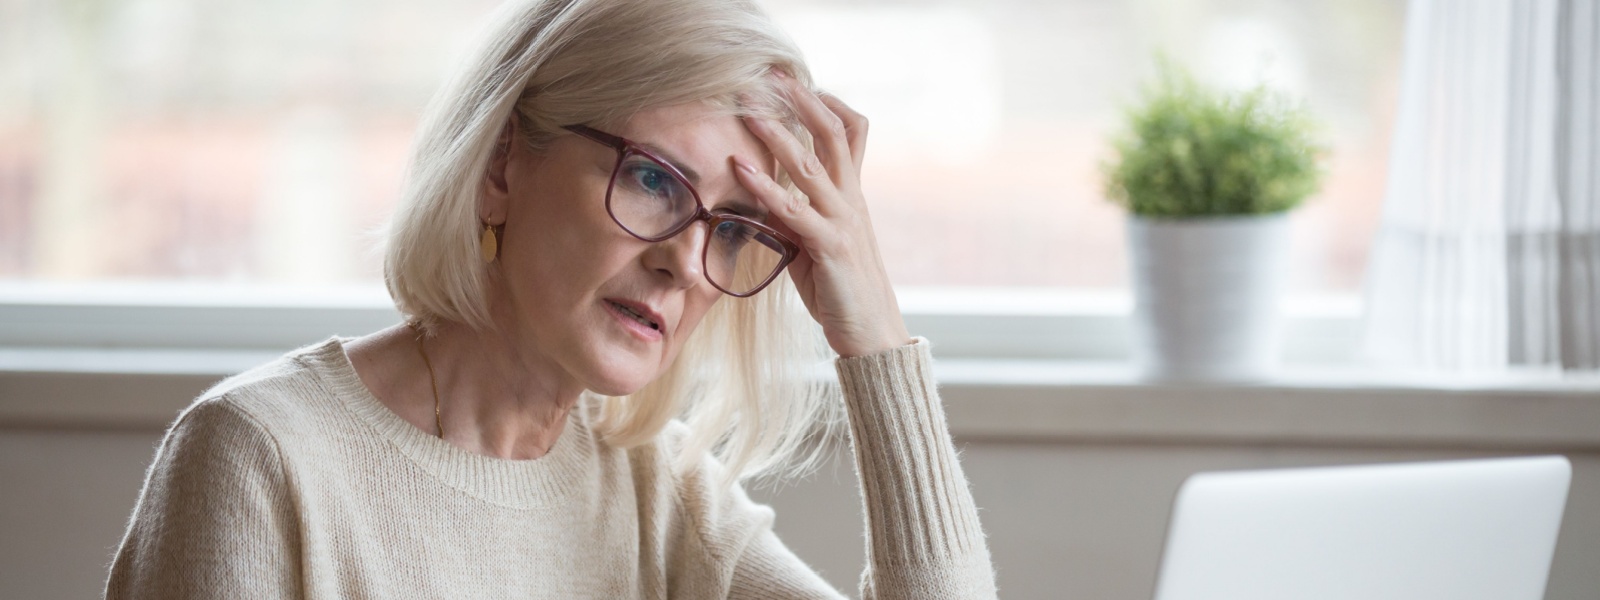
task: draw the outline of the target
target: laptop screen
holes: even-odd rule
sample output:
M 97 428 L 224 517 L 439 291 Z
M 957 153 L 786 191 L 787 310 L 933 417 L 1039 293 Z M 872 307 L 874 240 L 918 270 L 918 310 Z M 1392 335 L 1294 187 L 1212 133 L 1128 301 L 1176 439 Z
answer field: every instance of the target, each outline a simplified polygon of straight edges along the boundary
M 1570 482 L 1571 466 L 1563 456 L 1336 467 L 1203 473 L 1188 478 L 1177 496 L 1157 585 L 1156 600 L 1474 600 L 1540 600 L 1543 596 Z

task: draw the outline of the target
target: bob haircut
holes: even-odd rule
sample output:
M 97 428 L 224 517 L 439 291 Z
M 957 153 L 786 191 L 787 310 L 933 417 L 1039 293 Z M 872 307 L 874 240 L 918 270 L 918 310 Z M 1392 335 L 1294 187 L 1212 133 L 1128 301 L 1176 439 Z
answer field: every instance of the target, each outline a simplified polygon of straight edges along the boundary
M 413 148 L 401 200 L 387 231 L 384 279 L 400 311 L 426 328 L 443 319 L 483 330 L 490 328 L 488 292 L 498 261 L 486 265 L 479 257 L 479 202 L 487 169 L 502 131 L 515 114 L 524 133 L 521 142 L 540 150 L 572 124 L 613 125 L 651 107 L 702 102 L 734 116 L 758 115 L 778 119 L 809 145 L 810 138 L 768 73 L 780 69 L 809 87 L 812 83 L 799 51 L 751 0 L 512 0 L 498 9 L 461 67 L 426 108 Z M 708 450 L 724 463 L 723 485 L 758 474 L 800 475 L 815 466 L 840 424 L 838 394 L 818 374 L 831 354 L 818 326 L 808 318 L 788 277 L 780 277 L 761 293 L 749 298 L 719 298 L 666 372 L 630 396 L 597 397 L 596 433 L 609 444 L 627 449 L 653 441 L 677 417 L 689 426 L 673 464 L 680 471 L 692 467 Z M 779 182 L 796 192 L 786 175 L 779 172 Z

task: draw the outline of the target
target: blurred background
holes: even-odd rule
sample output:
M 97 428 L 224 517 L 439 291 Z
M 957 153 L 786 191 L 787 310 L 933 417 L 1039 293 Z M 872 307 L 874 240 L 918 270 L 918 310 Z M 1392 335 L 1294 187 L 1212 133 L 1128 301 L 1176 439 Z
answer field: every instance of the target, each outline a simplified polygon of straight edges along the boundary
M 1594 388 L 1547 382 L 1480 385 L 1468 376 L 1418 383 L 1341 370 L 1298 373 L 1270 386 L 1152 386 L 1130 377 L 1127 367 L 1124 210 L 1103 199 L 1100 169 L 1123 115 L 1163 52 L 1214 85 L 1241 89 L 1261 82 L 1301 98 L 1322 123 L 1327 174 L 1322 190 L 1292 216 L 1290 293 L 1345 308 L 1289 327 L 1296 340 L 1332 336 L 1338 349 L 1302 351 L 1302 362 L 1350 354 L 1370 247 L 1379 222 L 1399 89 L 1406 2 L 1399 0 L 957 0 L 912 2 L 766 0 L 764 4 L 804 50 L 818 81 L 872 119 L 864 182 L 888 267 L 914 331 L 936 341 L 943 401 L 994 552 L 1001 593 L 1007 598 L 1150 598 L 1174 493 L 1185 477 L 1206 470 L 1554 453 L 1572 456 L 1576 477 L 1547 598 L 1591 599 L 1600 582 L 1600 408 Z M 0 0 L 0 579 L 0 598 L 95 598 L 160 436 L 179 410 L 217 379 L 333 333 L 359 335 L 394 322 L 382 295 L 377 232 L 395 203 L 416 118 L 495 1 L 486 0 Z M 808 480 L 752 493 L 777 508 L 779 535 L 835 585 L 853 595 L 862 563 L 860 501 L 847 454 Z M 996 353 L 1014 338 L 1039 341 L 1041 352 Z M 214 303 L 216 290 L 247 289 L 246 297 Z M 1005 304 L 1029 296 L 1060 304 Z M 1123 298 L 1107 306 L 1072 299 Z M 132 288 L 159 291 L 128 301 Z M 367 290 L 352 297 L 318 290 Z
M 480 0 L 294 0 L 264 4 L 235 0 L 0 0 L 0 277 L 31 280 L 105 280 L 306 283 L 379 281 L 381 259 L 368 232 L 382 225 L 396 198 L 409 140 L 418 114 L 491 2 Z M 1268 1 L 1264 0 L 1016 0 L 933 2 L 833 2 L 770 0 L 766 5 L 804 50 L 820 83 L 868 115 L 874 125 L 865 180 L 891 276 L 900 285 L 1121 289 L 1126 280 L 1120 209 L 1103 199 L 1099 164 L 1109 157 L 1105 141 L 1164 51 L 1215 84 L 1244 87 L 1263 81 L 1304 99 L 1325 125 L 1327 184 L 1295 218 L 1293 291 L 1348 294 L 1358 289 L 1378 214 L 1396 95 L 1404 4 L 1391 0 Z

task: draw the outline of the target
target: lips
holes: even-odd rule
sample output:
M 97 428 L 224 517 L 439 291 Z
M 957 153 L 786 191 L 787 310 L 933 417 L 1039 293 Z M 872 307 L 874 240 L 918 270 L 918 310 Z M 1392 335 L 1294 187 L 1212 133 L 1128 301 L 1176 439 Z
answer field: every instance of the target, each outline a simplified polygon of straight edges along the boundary
M 623 299 L 605 298 L 606 302 L 623 314 L 658 332 L 663 329 L 664 320 L 658 312 L 641 303 Z

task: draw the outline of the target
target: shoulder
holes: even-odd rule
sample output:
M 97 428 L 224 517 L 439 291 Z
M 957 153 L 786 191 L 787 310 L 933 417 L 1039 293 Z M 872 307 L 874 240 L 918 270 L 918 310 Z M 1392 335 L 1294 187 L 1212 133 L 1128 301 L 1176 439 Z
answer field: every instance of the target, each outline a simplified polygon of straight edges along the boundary
M 278 551 L 291 547 L 295 525 L 290 480 L 280 445 L 271 433 L 228 393 L 206 394 L 182 412 L 161 441 L 112 567 L 107 589 L 107 596 L 144 595 L 137 590 L 151 591 L 163 597 L 206 595 L 194 587 L 216 586 L 238 575 L 262 582 L 284 577 L 296 563 Z
M 284 437 L 315 428 L 316 407 L 332 395 L 320 365 L 330 352 L 342 352 L 337 337 L 291 351 L 268 362 L 218 382 L 195 398 L 178 416 L 169 428 L 163 441 L 164 455 L 186 454 L 200 458 L 249 449 L 281 456 Z
M 343 352 L 343 340 L 333 337 L 323 341 L 292 350 L 270 361 L 219 381 L 200 395 L 199 400 L 228 396 L 239 398 L 272 397 L 303 392 L 308 388 L 318 387 L 323 371 L 327 370 Z
M 180 422 L 192 412 L 211 413 L 232 412 L 262 427 L 276 429 L 305 424 L 293 422 L 303 419 L 311 406 L 321 400 L 335 397 L 340 373 L 339 360 L 343 358 L 342 341 L 337 337 L 296 349 L 270 361 L 222 380 L 200 394 L 180 418 Z
M 174 474 L 195 473 L 241 475 L 245 473 L 274 474 L 281 472 L 281 450 L 277 441 L 263 424 L 244 410 L 228 395 L 201 399 L 183 411 L 164 436 L 154 468 L 165 468 Z
M 293 412 L 287 409 L 300 395 L 296 392 L 314 383 L 315 374 L 298 360 L 298 355 L 307 349 L 302 348 L 220 381 L 203 392 L 183 410 L 169 428 L 163 445 L 170 451 L 210 454 L 206 449 L 221 451 L 231 448 L 256 447 L 278 447 L 271 430 L 287 429 L 290 425 L 277 423 Z

